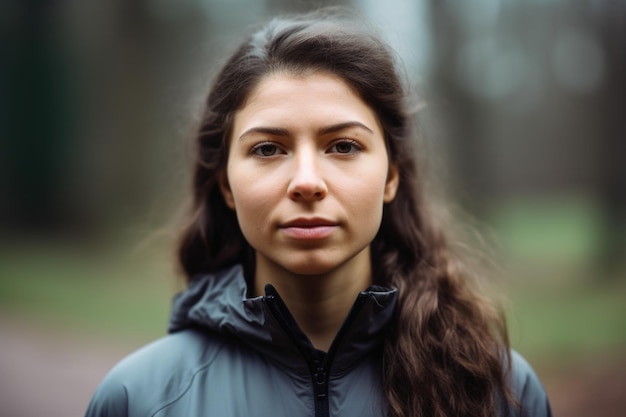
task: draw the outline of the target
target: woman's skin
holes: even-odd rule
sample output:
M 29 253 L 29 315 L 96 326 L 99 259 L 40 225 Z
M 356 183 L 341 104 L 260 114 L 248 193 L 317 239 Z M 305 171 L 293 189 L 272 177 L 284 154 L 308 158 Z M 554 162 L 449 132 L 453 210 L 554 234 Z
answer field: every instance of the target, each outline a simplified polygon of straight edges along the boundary
M 395 166 L 389 163 L 382 130 L 375 114 L 345 82 L 333 75 L 322 73 L 299 75 L 275 73 L 262 80 L 235 115 L 230 140 L 227 169 L 220 182 L 221 190 L 229 207 L 235 210 L 243 235 L 256 252 L 255 294 L 262 294 L 266 282 L 276 287 L 299 325 L 317 349 L 327 350 L 359 292 L 372 284 L 370 245 L 380 226 L 383 204 L 392 201 L 397 190 L 398 176 Z

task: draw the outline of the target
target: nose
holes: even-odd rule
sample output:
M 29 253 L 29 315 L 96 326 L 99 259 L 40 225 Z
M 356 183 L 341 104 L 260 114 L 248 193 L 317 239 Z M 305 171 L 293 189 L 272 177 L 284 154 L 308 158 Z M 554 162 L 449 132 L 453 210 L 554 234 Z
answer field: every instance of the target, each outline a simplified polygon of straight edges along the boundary
M 317 158 L 316 152 L 307 150 L 299 153 L 294 156 L 295 167 L 293 175 L 289 184 L 288 191 L 289 198 L 295 201 L 311 201 L 320 200 L 326 197 L 328 190 L 327 185 L 323 177 Z

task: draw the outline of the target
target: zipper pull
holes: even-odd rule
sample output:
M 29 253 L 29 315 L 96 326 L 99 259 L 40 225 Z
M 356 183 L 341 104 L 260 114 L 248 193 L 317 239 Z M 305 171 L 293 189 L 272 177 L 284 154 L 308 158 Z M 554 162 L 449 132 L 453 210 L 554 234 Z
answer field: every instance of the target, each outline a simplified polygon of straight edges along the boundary
M 317 399 L 321 401 L 326 399 L 327 396 L 326 391 L 326 387 L 327 377 L 326 373 L 323 368 L 318 368 L 314 375 L 314 379 L 317 386 L 316 389 L 317 393 L 316 394 Z

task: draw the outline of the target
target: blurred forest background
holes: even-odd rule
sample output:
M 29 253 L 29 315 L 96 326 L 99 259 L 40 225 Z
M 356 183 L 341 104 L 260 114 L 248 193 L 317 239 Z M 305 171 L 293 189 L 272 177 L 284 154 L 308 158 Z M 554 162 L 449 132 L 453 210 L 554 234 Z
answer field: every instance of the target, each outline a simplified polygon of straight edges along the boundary
M 171 245 L 172 220 L 183 205 L 193 125 L 215 68 L 253 26 L 276 14 L 309 10 L 326 5 L 350 6 L 376 24 L 406 63 L 407 71 L 427 105 L 421 114 L 428 147 L 437 151 L 433 170 L 468 227 L 490 243 L 506 295 L 512 345 L 532 362 L 552 398 L 556 415 L 619 416 L 626 407 L 623 394 L 626 378 L 626 2 L 617 0 L 347 0 L 343 1 L 267 0 L 6 0 L 0 3 L 0 272 L 0 416 L 81 415 L 95 387 L 110 366 L 129 351 L 164 334 L 171 296 L 181 285 L 175 274 Z

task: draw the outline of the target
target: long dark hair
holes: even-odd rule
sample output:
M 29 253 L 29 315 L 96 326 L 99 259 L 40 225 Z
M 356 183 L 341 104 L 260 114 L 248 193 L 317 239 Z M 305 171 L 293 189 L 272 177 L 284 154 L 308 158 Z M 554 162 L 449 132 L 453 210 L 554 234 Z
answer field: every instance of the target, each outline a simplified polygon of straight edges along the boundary
M 506 381 L 506 371 L 510 358 L 504 322 L 498 312 L 469 285 L 463 270 L 457 266 L 444 237 L 429 214 L 424 200 L 423 183 L 414 152 L 414 117 L 408 106 L 408 91 L 393 54 L 385 43 L 353 21 L 335 13 L 317 13 L 288 19 L 276 19 L 245 41 L 226 63 L 213 82 L 197 136 L 191 205 L 186 224 L 181 232 L 178 250 L 180 266 L 189 281 L 195 275 L 242 262 L 249 273 L 254 268 L 251 250 L 240 230 L 234 212 L 227 207 L 220 192 L 217 179 L 226 172 L 227 144 L 234 114 L 263 77 L 276 72 L 303 74 L 319 71 L 335 74 L 348 83 L 375 112 L 383 128 L 390 159 L 398 167 L 400 179 L 396 199 L 384 207 L 381 227 L 372 244 L 373 275 L 375 283 L 399 289 L 399 301 L 391 334 L 385 344 L 383 362 L 384 380 L 389 416 L 497 416 L 499 399 L 510 397 Z

